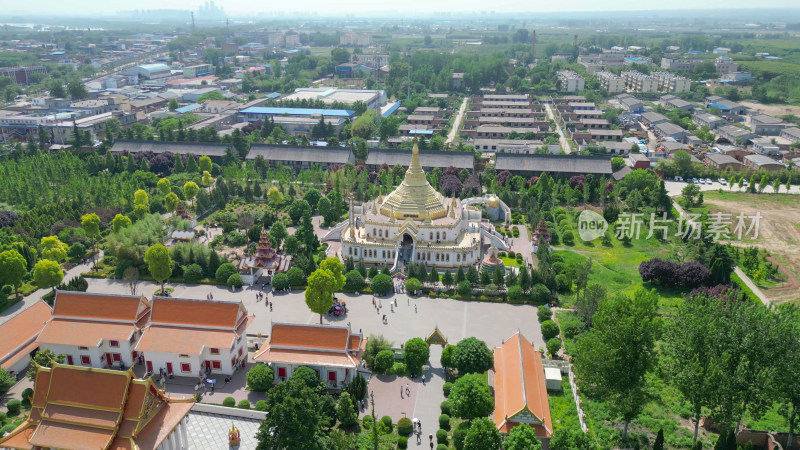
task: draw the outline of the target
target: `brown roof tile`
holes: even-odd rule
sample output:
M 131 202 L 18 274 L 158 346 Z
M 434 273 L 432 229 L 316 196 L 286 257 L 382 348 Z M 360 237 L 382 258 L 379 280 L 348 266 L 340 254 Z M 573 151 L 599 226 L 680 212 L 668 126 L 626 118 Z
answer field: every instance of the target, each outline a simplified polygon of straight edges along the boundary
M 243 305 L 239 302 L 211 301 L 154 297 L 151 318 L 151 322 L 155 323 L 230 328 L 236 328 L 240 320 L 247 312 Z
M 58 291 L 54 304 L 54 317 L 87 318 L 117 320 L 134 322 L 144 314 L 149 306 L 149 302 L 142 296 L 94 294 L 70 291 Z
M 304 351 L 267 348 L 253 357 L 256 361 L 278 363 L 307 365 L 324 366 L 351 367 L 349 368 L 357 367 L 360 359 L 355 356 L 348 357 L 347 353 L 342 353 L 319 351 Z
M 48 403 L 41 417 L 41 420 L 48 420 L 85 425 L 94 427 L 109 428 L 114 428 L 120 416 L 119 412 L 92 409 L 58 404 Z
M 72 424 L 52 422 L 47 421 L 39 423 L 29 441 L 33 445 L 46 448 L 104 449 L 108 447 L 114 437 L 115 429 L 102 429 Z
M 136 351 L 143 352 L 152 351 L 179 354 L 190 354 L 195 355 L 201 353 L 204 347 L 229 349 L 236 337 L 233 331 L 185 328 L 155 325 L 151 325 L 144 332 L 136 347 Z
M 47 397 L 47 403 L 54 402 L 83 406 L 109 409 L 121 411 L 124 406 L 125 397 L 131 377 L 129 372 L 101 370 L 86 368 L 80 368 L 61 365 L 56 365 L 52 370 L 49 391 Z
M 134 325 L 129 323 L 115 323 L 65 319 L 56 318 L 49 322 L 38 337 L 36 342 L 47 344 L 55 344 L 75 346 L 95 347 L 99 345 L 102 340 L 110 340 L 127 341 L 133 333 L 135 329 Z
M 0 362 L 4 368 L 10 366 L 20 358 L 26 355 L 33 349 L 28 347 L 35 339 L 41 331 L 45 324 L 51 317 L 52 311 L 48 305 L 43 301 L 39 301 L 2 324 L 0 324 L 0 336 L 4 336 L 0 341 Z
M 348 348 L 349 329 L 345 327 L 318 326 L 314 325 L 280 324 L 273 324 L 270 339 L 270 346 L 274 346 L 289 347 L 297 349 L 322 349 L 339 350 L 343 351 Z

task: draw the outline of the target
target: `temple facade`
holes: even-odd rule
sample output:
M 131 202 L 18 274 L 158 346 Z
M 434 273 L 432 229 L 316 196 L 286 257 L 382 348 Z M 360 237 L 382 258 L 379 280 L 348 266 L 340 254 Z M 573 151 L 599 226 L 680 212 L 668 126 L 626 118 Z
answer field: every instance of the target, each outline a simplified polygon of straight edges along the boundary
M 490 224 L 481 222 L 481 211 L 472 205 L 483 199 L 468 199 L 463 201 L 456 198 L 447 198 L 435 190 L 427 180 L 420 164 L 419 150 L 416 143 L 413 148 L 411 161 L 402 183 L 390 194 L 356 207 L 351 202 L 349 220 L 337 227 L 322 240 L 339 237 L 342 244 L 341 257 L 362 260 L 367 264 L 386 264 L 395 272 L 402 271 L 407 264 L 420 262 L 440 268 L 454 268 L 476 264 L 482 258 L 482 237 L 487 235 L 501 247 L 506 245 Z

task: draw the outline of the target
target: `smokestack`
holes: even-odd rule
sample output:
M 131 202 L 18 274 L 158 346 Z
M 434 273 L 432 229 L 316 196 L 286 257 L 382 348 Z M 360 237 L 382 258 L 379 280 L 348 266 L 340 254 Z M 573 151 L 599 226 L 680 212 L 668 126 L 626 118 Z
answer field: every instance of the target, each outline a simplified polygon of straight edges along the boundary
M 534 30 L 532 31 L 531 50 L 531 57 L 532 55 L 535 59 L 535 51 L 536 35 L 536 31 Z
M 573 43 L 574 47 L 577 47 L 578 45 L 578 36 L 576 33 L 574 36 Z

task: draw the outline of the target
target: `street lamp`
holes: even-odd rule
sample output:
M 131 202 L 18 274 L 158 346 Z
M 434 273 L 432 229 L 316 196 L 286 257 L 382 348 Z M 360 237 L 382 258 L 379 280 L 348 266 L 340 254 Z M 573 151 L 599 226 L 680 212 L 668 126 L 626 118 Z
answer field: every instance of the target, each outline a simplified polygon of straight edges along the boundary
M 374 395 L 374 391 L 370 391 L 370 396 L 371 410 L 373 421 L 373 430 L 374 450 L 378 450 L 378 440 L 377 421 L 375 416 L 375 412 L 374 405 L 375 407 Z

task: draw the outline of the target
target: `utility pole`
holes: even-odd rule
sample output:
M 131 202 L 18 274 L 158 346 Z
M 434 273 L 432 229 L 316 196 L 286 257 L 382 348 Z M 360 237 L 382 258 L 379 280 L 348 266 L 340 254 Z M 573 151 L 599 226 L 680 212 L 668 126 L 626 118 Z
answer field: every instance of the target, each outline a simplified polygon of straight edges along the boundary
M 375 413 L 374 406 L 375 405 L 374 398 L 374 391 L 370 391 L 370 400 L 372 409 L 371 411 L 373 419 L 373 433 L 374 446 L 374 450 L 378 450 L 378 440 L 377 421 L 375 417 Z

